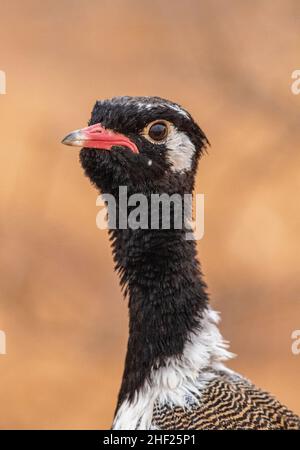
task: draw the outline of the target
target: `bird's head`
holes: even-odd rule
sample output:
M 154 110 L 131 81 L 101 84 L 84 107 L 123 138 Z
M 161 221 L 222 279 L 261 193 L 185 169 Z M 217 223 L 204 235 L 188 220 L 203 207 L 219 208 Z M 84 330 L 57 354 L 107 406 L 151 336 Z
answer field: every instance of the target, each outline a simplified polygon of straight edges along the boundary
M 166 191 L 177 191 L 177 183 L 181 184 L 187 183 L 190 190 L 193 186 L 198 159 L 208 142 L 206 136 L 187 111 L 177 104 L 158 97 L 132 97 L 124 96 L 96 102 L 88 127 L 74 131 L 66 136 L 62 142 L 67 145 L 83 147 L 80 153 L 80 160 L 86 174 L 95 185 L 103 192 L 112 192 L 117 186 L 124 185 L 130 187 L 132 191 L 139 192 L 143 191 L 146 185 L 150 189 L 169 187 Z

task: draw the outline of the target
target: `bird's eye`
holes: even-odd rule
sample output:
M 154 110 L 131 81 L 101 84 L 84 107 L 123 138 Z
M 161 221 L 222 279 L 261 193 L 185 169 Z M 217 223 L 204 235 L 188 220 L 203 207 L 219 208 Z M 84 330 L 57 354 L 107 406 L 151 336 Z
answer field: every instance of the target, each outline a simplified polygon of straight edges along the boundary
M 167 137 L 168 133 L 168 127 L 166 123 L 162 122 L 156 122 L 151 125 L 150 126 L 148 130 L 148 134 L 151 139 L 158 142 L 163 140 Z

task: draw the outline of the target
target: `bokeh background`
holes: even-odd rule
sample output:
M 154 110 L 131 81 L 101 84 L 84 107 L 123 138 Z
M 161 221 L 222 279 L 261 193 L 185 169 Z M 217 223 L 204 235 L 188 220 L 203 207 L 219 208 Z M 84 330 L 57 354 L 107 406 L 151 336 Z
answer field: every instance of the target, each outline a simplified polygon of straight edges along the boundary
M 1 167 L 0 328 L 7 334 L 7 355 L 0 355 L 0 428 L 106 428 L 110 426 L 122 373 L 127 337 L 127 305 L 122 299 L 112 262 L 107 233 L 96 228 L 96 192 L 84 178 L 78 162 L 78 151 L 61 145 L 60 141 L 67 132 L 87 124 L 94 100 L 119 95 L 160 95 L 183 104 L 195 117 L 213 144 L 208 155 L 201 160 L 196 191 L 205 193 L 205 238 L 199 242 L 199 252 L 214 308 L 222 311 L 222 331 L 239 357 L 230 364 L 300 414 L 300 357 L 291 353 L 291 332 L 300 328 L 299 228 L 300 97 L 291 93 L 291 73 L 300 66 L 300 6 L 297 0 L 212 0 L 198 1 L 90 0 L 10 1 L 1 3 L 0 28 L 0 68 L 7 74 L 7 94 L 0 96 Z

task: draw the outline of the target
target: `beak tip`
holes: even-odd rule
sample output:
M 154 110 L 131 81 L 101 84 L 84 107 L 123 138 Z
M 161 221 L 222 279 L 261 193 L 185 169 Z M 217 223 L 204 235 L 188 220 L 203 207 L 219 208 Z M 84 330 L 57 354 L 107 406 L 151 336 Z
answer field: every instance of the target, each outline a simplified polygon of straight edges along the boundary
M 62 144 L 70 146 L 78 146 L 81 140 L 81 137 L 77 130 L 74 132 L 70 133 L 66 136 L 65 136 L 61 142 Z
M 61 144 L 68 145 L 69 145 L 69 143 L 67 137 L 66 137 L 61 140 Z

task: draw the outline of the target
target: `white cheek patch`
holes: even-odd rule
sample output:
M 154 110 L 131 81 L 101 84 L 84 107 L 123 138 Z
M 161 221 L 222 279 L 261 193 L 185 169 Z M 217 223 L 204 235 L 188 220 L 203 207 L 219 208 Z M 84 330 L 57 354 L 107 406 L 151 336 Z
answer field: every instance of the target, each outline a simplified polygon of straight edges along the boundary
M 192 160 L 196 150 L 194 145 L 189 138 L 185 133 L 177 130 L 176 128 L 172 127 L 169 135 L 166 141 L 167 153 L 167 157 L 171 164 L 171 169 L 175 172 L 181 172 L 185 170 L 191 170 Z

